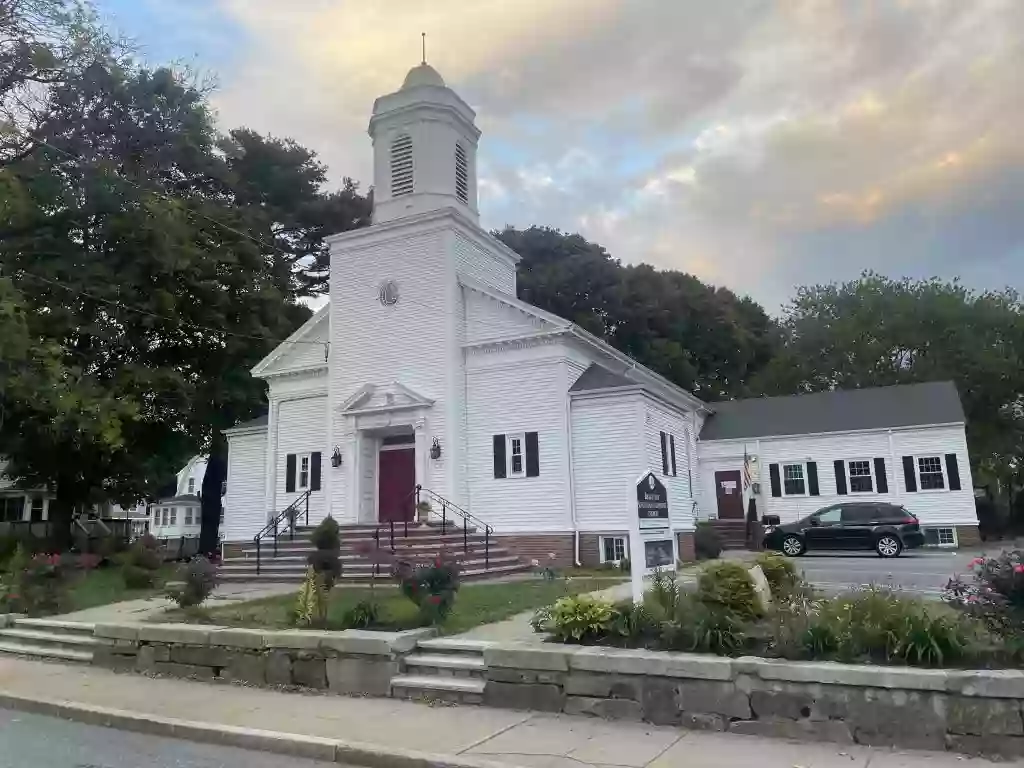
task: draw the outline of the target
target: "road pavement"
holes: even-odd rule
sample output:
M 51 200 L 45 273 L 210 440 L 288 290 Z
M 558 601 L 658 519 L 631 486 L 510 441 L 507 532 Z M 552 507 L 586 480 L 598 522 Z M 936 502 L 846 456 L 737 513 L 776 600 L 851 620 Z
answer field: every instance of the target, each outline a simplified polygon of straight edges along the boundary
M 889 586 L 911 593 L 927 597 L 938 597 L 953 574 L 968 573 L 970 561 L 979 553 L 961 550 L 939 550 L 931 548 L 906 551 L 896 558 L 884 559 L 871 552 L 830 553 L 822 552 L 810 552 L 794 560 L 808 581 L 828 592 L 839 592 L 868 585 Z
M 336 764 L 285 757 L 274 754 L 207 745 L 71 722 L 51 717 L 0 709 L 0 768 L 150 768 L 329 768 L 338 768 Z

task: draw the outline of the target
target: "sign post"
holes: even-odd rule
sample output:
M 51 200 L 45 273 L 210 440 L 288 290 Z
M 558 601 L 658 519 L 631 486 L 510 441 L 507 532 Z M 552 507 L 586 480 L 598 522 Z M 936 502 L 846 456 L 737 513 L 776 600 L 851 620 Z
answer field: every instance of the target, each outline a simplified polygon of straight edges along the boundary
M 630 527 L 630 555 L 632 596 L 634 604 L 642 601 L 644 588 L 643 581 L 645 576 L 660 568 L 669 567 L 674 569 L 677 558 L 676 551 L 676 540 L 671 527 L 669 511 L 668 494 L 664 485 L 653 472 L 647 472 L 638 479 L 636 485 L 637 508 Z

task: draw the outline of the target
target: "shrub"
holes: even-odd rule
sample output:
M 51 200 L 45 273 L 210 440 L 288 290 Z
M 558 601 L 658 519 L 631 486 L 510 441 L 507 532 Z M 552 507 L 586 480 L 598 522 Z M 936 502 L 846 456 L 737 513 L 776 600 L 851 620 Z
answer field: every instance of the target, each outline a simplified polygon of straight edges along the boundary
M 378 603 L 368 600 L 362 600 L 345 612 L 342 619 L 342 623 L 345 628 L 367 628 L 374 625 L 379 621 L 380 615 L 380 607 Z
M 423 624 L 436 625 L 442 623 L 452 611 L 459 584 L 458 562 L 442 553 L 431 564 L 415 566 L 408 563 L 401 563 L 395 571 L 402 593 L 417 606 Z
M 911 665 L 924 666 L 940 666 L 948 662 L 958 660 L 966 656 L 971 645 L 973 633 L 963 621 L 948 616 L 931 616 L 922 606 L 921 610 L 910 610 L 891 629 L 887 636 L 886 660 L 897 660 Z
M 793 594 L 800 585 L 802 580 L 796 567 L 791 560 L 773 552 L 760 552 L 755 559 L 755 563 L 760 566 L 768 582 L 774 598 L 778 597 L 783 598 Z
M 561 642 L 582 642 L 598 640 L 604 637 L 612 627 L 616 617 L 615 609 L 611 603 L 588 595 L 579 595 L 559 599 L 554 605 L 537 613 L 532 621 L 535 630 L 551 634 L 553 638 Z
M 660 646 L 669 650 L 694 651 L 727 655 L 740 651 L 748 641 L 745 625 L 740 615 L 722 603 L 706 602 L 695 595 L 682 595 L 677 603 L 675 617 L 661 625 Z
M 325 626 L 328 609 L 328 591 L 325 587 L 321 578 L 311 566 L 307 571 L 304 581 L 298 592 L 296 603 L 291 613 L 290 617 L 292 624 L 301 627 Z
M 311 540 L 315 548 L 319 550 L 339 550 L 341 545 L 340 532 L 339 524 L 335 521 L 333 517 L 326 517 L 316 526 L 311 535 Z
M 742 619 L 754 618 L 760 614 L 760 605 L 753 581 L 745 566 L 739 563 L 726 561 L 709 565 L 702 572 L 698 580 L 697 596 L 701 603 L 711 606 L 720 606 L 724 609 L 732 612 Z
M 608 629 L 608 635 L 621 640 L 626 647 L 647 646 L 656 640 L 660 629 L 660 623 L 647 605 L 643 603 L 635 604 L 629 599 L 615 604 L 613 608 L 613 616 Z
M 1024 550 L 1009 550 L 995 557 L 974 559 L 971 564 L 972 576 L 969 581 L 957 576 L 949 581 L 943 596 L 945 601 L 983 622 L 990 631 L 1004 639 L 1020 636 L 1024 631 Z
M 698 560 L 714 559 L 719 557 L 724 548 L 722 538 L 710 522 L 706 521 L 697 522 L 694 534 L 694 544 L 695 554 Z
M 15 534 L 11 533 L 0 534 L 0 570 L 5 570 L 8 563 L 14 555 L 20 544 L 19 539 Z
M 681 593 L 681 589 L 674 572 L 658 570 L 652 576 L 651 585 L 644 593 L 644 603 L 648 612 L 657 623 L 673 619 L 677 611 L 677 606 Z
M 217 583 L 217 568 L 205 556 L 197 556 L 179 569 L 176 582 L 168 584 L 167 597 L 183 608 L 188 608 L 201 605 L 212 593 Z
M 41 554 L 28 558 L 23 549 L 19 546 L 9 564 L 9 573 L 6 596 L 4 600 L 6 610 L 31 616 L 42 616 L 59 612 L 61 598 L 71 570 L 67 562 L 58 554 L 47 555 Z
M 134 542 L 120 558 L 125 586 L 130 589 L 147 589 L 155 586 L 163 560 L 159 547 L 159 542 L 149 534 L 145 534 Z

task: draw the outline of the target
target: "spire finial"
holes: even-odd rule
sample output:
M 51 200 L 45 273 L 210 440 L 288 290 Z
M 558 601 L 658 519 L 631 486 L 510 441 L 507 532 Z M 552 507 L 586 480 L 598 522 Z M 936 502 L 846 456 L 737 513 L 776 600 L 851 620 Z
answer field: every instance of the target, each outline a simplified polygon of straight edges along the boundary
M 422 31 L 421 35 L 422 39 L 422 64 L 426 64 L 426 33 Z

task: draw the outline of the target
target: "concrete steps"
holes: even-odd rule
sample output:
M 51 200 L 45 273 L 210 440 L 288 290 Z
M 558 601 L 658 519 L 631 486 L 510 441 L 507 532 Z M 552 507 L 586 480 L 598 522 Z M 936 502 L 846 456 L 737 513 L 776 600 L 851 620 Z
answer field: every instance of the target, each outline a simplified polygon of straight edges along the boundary
M 38 658 L 87 663 L 92 661 L 94 648 L 102 643 L 93 636 L 93 624 L 44 619 L 16 618 L 11 626 L 0 627 L 0 653 L 4 653 Z
M 467 704 L 482 704 L 486 683 L 485 678 L 486 666 L 482 651 L 489 643 L 482 641 L 434 639 L 419 642 L 416 651 L 404 658 L 402 673 L 391 679 L 392 696 L 418 700 L 443 701 Z
M 746 549 L 746 520 L 721 519 L 717 519 L 709 521 L 711 525 L 721 537 L 723 545 L 726 549 Z

